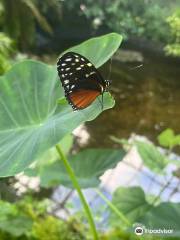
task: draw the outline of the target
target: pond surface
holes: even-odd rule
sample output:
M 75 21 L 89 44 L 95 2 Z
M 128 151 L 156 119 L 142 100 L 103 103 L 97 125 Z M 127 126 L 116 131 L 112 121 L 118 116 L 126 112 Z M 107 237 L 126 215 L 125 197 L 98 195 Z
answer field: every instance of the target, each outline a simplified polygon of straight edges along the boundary
M 167 128 L 172 128 L 176 133 L 180 133 L 180 69 L 178 61 L 167 59 L 161 57 L 144 55 L 143 66 L 132 69 L 141 63 L 133 62 L 128 62 L 124 63 L 116 60 L 112 60 L 112 67 L 111 71 L 112 87 L 111 92 L 115 99 L 116 103 L 114 108 L 103 112 L 98 118 L 91 122 L 86 123 L 87 129 L 91 137 L 88 146 L 93 147 L 111 147 L 115 144 L 110 139 L 110 134 L 120 138 L 128 138 L 133 133 L 145 136 L 155 142 L 157 137 L 160 132 Z M 101 69 L 105 78 L 107 78 L 109 66 L 109 63 Z

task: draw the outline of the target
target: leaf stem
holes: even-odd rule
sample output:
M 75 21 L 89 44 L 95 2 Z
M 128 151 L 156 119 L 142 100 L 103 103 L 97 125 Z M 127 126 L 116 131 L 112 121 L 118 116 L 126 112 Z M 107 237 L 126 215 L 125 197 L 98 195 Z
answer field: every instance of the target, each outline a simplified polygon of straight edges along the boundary
M 121 211 L 118 211 L 120 210 L 116 208 L 116 206 L 105 197 L 104 194 L 103 194 L 97 189 L 95 190 L 96 192 L 107 204 L 116 215 L 128 226 L 132 225 L 131 224 L 129 221 Z
M 60 158 L 63 162 L 66 169 L 73 184 L 79 195 L 79 197 L 81 201 L 84 208 L 85 213 L 86 213 L 92 233 L 94 237 L 94 240 L 98 240 L 98 235 L 96 229 L 96 228 L 92 215 L 91 211 L 88 205 L 82 192 L 77 179 L 74 172 L 69 163 L 66 157 L 62 151 L 61 147 L 58 145 L 56 145 L 56 149 L 60 157 Z

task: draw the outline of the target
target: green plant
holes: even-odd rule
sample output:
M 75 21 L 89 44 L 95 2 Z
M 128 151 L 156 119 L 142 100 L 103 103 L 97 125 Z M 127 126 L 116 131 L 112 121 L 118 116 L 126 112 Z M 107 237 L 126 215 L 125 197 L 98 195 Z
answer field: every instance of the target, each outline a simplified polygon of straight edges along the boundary
M 160 145 L 167 148 L 171 151 L 173 150 L 173 148 L 180 145 L 180 134 L 175 135 L 174 131 L 171 129 L 169 128 L 165 130 L 158 136 L 158 140 Z
M 161 239 L 171 239 L 178 240 L 180 234 L 179 230 L 180 212 L 180 203 L 174 203 L 170 201 L 162 203 L 161 196 L 170 183 L 172 178 L 175 175 L 172 171 L 172 176 L 162 188 L 157 196 L 146 194 L 141 187 L 119 187 L 113 194 L 112 201 L 107 199 L 100 190 L 96 189 L 97 194 L 109 207 L 110 212 L 109 223 L 109 228 L 103 233 L 98 231 L 99 239 L 103 240 L 114 239 L 139 239 L 134 234 L 134 227 L 142 225 L 147 229 L 167 229 L 170 233 L 158 235 L 156 234 L 152 236 L 147 233 L 140 238 L 143 239 L 157 239 L 158 236 Z M 34 237 L 37 239 L 46 239 L 47 235 L 47 226 L 49 226 L 48 233 L 52 239 L 89 239 L 89 234 L 84 234 L 85 228 L 80 223 L 84 222 L 84 216 L 83 211 L 75 215 L 75 221 L 70 220 L 65 223 L 47 214 L 46 211 L 47 206 L 51 206 L 52 203 L 48 201 L 38 202 L 34 199 L 25 198 L 23 201 L 17 203 L 17 205 L 1 202 L 3 211 L 0 220 L 0 236 L 3 235 L 3 240 L 9 237 L 14 236 L 16 240 L 22 236 L 28 240 Z M 94 187 L 98 187 L 99 183 L 98 178 L 102 175 L 104 171 L 115 166 L 125 156 L 125 152 L 122 150 L 99 149 L 85 150 L 71 157 L 70 151 L 72 144 L 72 137 L 68 134 L 64 139 L 59 142 L 69 159 L 70 167 L 77 177 L 78 181 L 83 188 Z M 166 174 L 163 170 L 168 163 L 175 162 L 168 158 L 173 148 L 180 144 L 179 135 L 175 135 L 171 129 L 167 129 L 158 136 L 158 141 L 162 146 L 168 148 L 162 152 L 152 143 L 135 140 L 131 141 L 123 140 L 113 137 L 112 139 L 118 143 L 126 145 L 126 148 L 136 147 L 143 161 L 144 165 L 157 174 Z M 42 185 L 48 187 L 57 186 L 61 184 L 68 187 L 72 187 L 67 174 L 61 161 L 57 160 L 58 155 L 52 149 L 37 162 L 34 170 L 25 171 L 31 175 L 40 176 Z M 21 228 L 16 228 L 16 224 L 21 224 Z M 61 155 L 61 159 L 66 157 Z M 178 161 L 175 163 L 179 166 Z M 20 221 L 24 221 L 23 225 Z
M 64 98 L 63 90 L 58 81 L 56 66 L 49 66 L 40 62 L 30 60 L 26 60 L 14 65 L 9 72 L 2 76 L 0 81 L 1 101 L 2 107 L 0 110 L 1 115 L 0 122 L 0 134 L 2 154 L 0 156 L 0 177 L 13 175 L 24 170 L 29 165 L 42 154 L 60 141 L 65 135 L 69 133 L 83 122 L 92 120 L 103 111 L 98 101 L 96 101 L 88 108 L 79 112 L 73 112 L 67 101 L 61 104 L 57 104 L 58 98 Z M 98 38 L 94 38 L 83 43 L 75 47 L 70 49 L 86 56 L 98 67 L 109 59 L 119 46 L 122 39 L 120 35 L 113 33 Z M 113 107 L 114 101 L 108 92 L 104 100 L 104 110 Z
M 168 239 L 178 239 L 180 233 L 177 221 L 180 217 L 179 207 L 180 207 L 179 203 L 173 203 L 170 201 L 163 203 L 161 199 L 161 196 L 169 185 L 174 176 L 179 176 L 177 171 L 173 171 L 171 178 L 160 190 L 158 195 L 149 195 L 143 191 L 142 187 L 120 187 L 114 192 L 112 202 L 106 198 L 100 190 L 96 189 L 96 193 L 106 203 L 109 208 L 110 212 L 109 226 L 111 226 L 111 231 L 104 234 L 101 234 L 103 239 L 109 238 L 114 236 L 115 239 L 121 236 L 123 240 L 130 237 L 133 239 L 137 239 L 132 232 L 134 230 L 133 225 L 136 223 L 140 223 L 150 229 L 165 229 L 173 229 L 173 233 L 170 231 Z M 69 159 L 72 167 L 82 188 L 94 187 L 98 187 L 99 181 L 95 178 L 102 175 L 104 171 L 115 166 L 118 162 L 124 158 L 125 154 L 122 150 L 93 149 L 85 150 L 73 156 L 69 155 Z M 111 138 L 116 142 L 122 144 L 127 148 L 136 147 L 140 156 L 143 161 L 144 165 L 157 175 L 166 175 L 165 168 L 170 163 L 175 163 L 178 171 L 180 162 L 169 158 L 170 154 L 175 146 L 180 145 L 179 135 L 175 135 L 172 129 L 167 129 L 158 136 L 158 140 L 161 146 L 168 148 L 162 151 L 152 143 L 135 140 L 131 141 L 118 139 L 114 137 Z M 61 184 L 67 187 L 72 187 L 61 163 L 56 161 L 44 164 L 42 162 L 41 166 L 36 173 L 40 175 L 41 182 L 42 186 L 48 187 L 57 186 Z M 157 239 L 150 236 L 145 235 L 145 239 Z M 173 194 L 178 191 L 178 188 L 174 187 Z M 59 173 L 61 173 L 61 179 L 57 178 Z M 166 237 L 163 234 L 161 238 Z M 65 143 L 70 147 L 70 144 Z M 104 169 L 104 163 L 106 167 Z
M 67 155 L 70 163 L 76 175 L 81 188 L 88 188 L 97 187 L 100 183 L 99 177 L 107 170 L 114 167 L 120 160 L 122 160 L 126 152 L 122 150 L 104 149 L 88 149 L 78 153 L 74 155 Z M 38 161 L 35 168 L 28 169 L 24 172 L 30 176 L 34 176 L 38 175 L 40 178 L 40 185 L 47 188 L 57 186 L 61 184 L 69 188 L 72 188 L 72 184 L 62 162 L 58 161 L 58 155 L 53 162 L 51 157 L 48 157 L 48 162 L 42 161 L 38 165 Z M 55 153 L 51 156 L 56 156 Z
M 53 187 L 60 184 L 77 190 L 89 221 L 94 239 L 111 239 L 110 233 L 97 233 L 91 212 L 82 193 L 81 188 L 98 187 L 99 183 L 99 178 L 107 169 L 112 168 L 125 157 L 125 151 L 121 149 L 117 150 L 107 149 L 88 149 L 74 155 L 70 154 L 70 150 L 73 140 L 70 134 L 74 128 L 86 121 L 92 120 L 103 111 L 97 100 L 88 108 L 79 112 L 73 112 L 71 108 L 67 103 L 57 77 L 56 67 L 29 60 L 14 65 L 0 80 L 1 105 L 0 112 L 0 144 L 1 148 L 0 161 L 0 176 L 2 177 L 14 175 L 25 170 L 28 175 L 40 176 L 40 185 L 46 187 Z M 115 226 L 117 230 L 112 230 L 113 239 L 120 237 L 124 239 L 137 239 L 131 232 L 133 222 L 140 222 L 148 227 L 168 227 L 168 224 L 175 229 L 174 238 L 179 238 L 179 231 L 177 222 L 180 218 L 179 203 L 168 202 L 164 204 L 161 200 L 161 196 L 170 181 L 169 179 L 157 196 L 148 197 L 140 187 L 120 188 L 114 193 L 112 202 L 105 197 L 101 191 L 96 191 L 108 205 L 113 212 L 110 221 L 111 227 Z M 62 239 L 85 239 L 84 234 L 77 228 L 44 213 L 44 206 L 35 201 L 33 205 L 26 200 L 25 203 L 18 204 L 18 206 L 1 202 L 3 211 L 0 217 L 0 236 L 4 240 L 10 236 L 15 239 L 46 239 L 47 233 L 47 224 L 49 228 L 48 233 L 52 235 L 52 239 L 59 240 L 57 236 L 61 235 Z M 169 159 L 173 148 L 180 144 L 179 135 L 175 135 L 172 130 L 168 129 L 159 135 L 158 139 L 160 144 L 168 149 L 163 150 L 156 147 L 153 143 L 136 140 L 131 141 L 112 138 L 118 143 L 125 145 L 125 149 L 136 148 L 145 166 L 156 174 L 165 176 L 165 168 L 170 163 L 175 163 L 178 171 L 180 164 L 174 159 Z M 113 33 L 100 37 L 91 39 L 75 47 L 68 49 L 79 53 L 87 57 L 98 67 L 107 61 L 118 48 L 122 39 L 120 35 Z M 104 102 L 104 110 L 113 107 L 114 101 L 107 92 Z M 33 163 L 32 169 L 27 169 Z M 176 175 L 172 171 L 172 178 Z
M 11 65 L 10 62 L 10 56 L 13 52 L 14 51 L 13 42 L 5 33 L 1 32 L 0 33 L 0 75 L 1 75 L 9 69 Z
M 168 23 L 170 27 L 171 33 L 170 43 L 165 47 L 165 52 L 166 50 L 167 55 L 180 56 L 180 24 L 180 9 L 177 9 L 172 15 L 167 18 L 167 23 Z
M 48 214 L 46 210 L 51 203 L 50 201 L 38 201 L 32 198 L 26 197 L 24 199 L 17 202 L 13 204 L 7 203 L 9 202 L 0 201 L 1 212 L 0 221 L 0 239 L 3 240 L 9 239 L 10 240 L 34 240 L 32 239 L 40 240 L 44 240 L 49 239 L 50 236 L 52 240 L 79 240 L 84 239 L 84 235 L 81 231 L 80 223 L 76 222 L 76 224 L 70 221 L 68 222 L 63 221 L 53 216 Z
M 58 87 L 57 72 L 54 66 L 48 66 L 39 62 L 31 61 L 22 61 L 21 63 L 14 65 L 10 71 L 6 75 L 1 78 L 1 93 L 3 93 L 1 100 L 2 107 L 1 114 L 3 117 L 0 121 L 1 129 L 0 133 L 1 139 L 1 149 L 3 154 L 0 157 L 0 162 L 1 176 L 15 175 L 16 173 L 20 172 L 41 155 L 52 147 L 56 146 L 57 151 L 69 175 L 73 185 L 78 192 L 88 218 L 94 239 L 98 239 L 98 237 L 90 210 L 82 193 L 79 184 L 72 168 L 58 143 L 66 134 L 71 132 L 75 128 L 83 122 L 94 119 L 102 110 L 97 101 L 88 108 L 83 111 L 74 113 L 71 108 L 67 103 L 63 102 L 57 106 L 57 98 L 63 98 L 63 90 Z M 85 56 L 98 67 L 107 61 L 118 48 L 122 39 L 120 35 L 113 33 L 101 37 L 92 39 L 85 42 L 68 50 L 72 50 Z M 105 94 L 104 110 L 113 106 L 114 101 L 109 94 Z M 11 166 L 7 163 L 11 162 Z M 96 56 L 94 53 L 96 50 Z
M 164 2 L 160 0 L 156 1 L 150 1 L 138 0 L 135 2 L 132 0 L 120 0 L 108 1 L 96 0 L 98 1 L 88 0 L 83 2 L 79 0 L 72 1 L 74 2 L 68 1 L 64 3 L 71 12 L 78 12 L 80 16 L 84 16 L 90 21 L 92 28 L 96 30 L 102 27 L 105 27 L 117 32 L 121 32 L 124 38 L 130 38 L 139 37 L 154 41 L 157 41 L 164 44 L 168 43 L 169 37 L 169 29 L 167 24 L 166 19 L 173 11 L 177 3 L 172 3 L 172 1 L 166 1 L 165 5 Z
M 1 0 L 1 10 L 2 8 L 1 15 L 1 27 L 10 37 L 16 41 L 18 49 L 25 50 L 33 46 L 35 38 L 36 28 L 36 20 L 42 29 L 50 34 L 52 34 L 52 29 L 46 19 L 41 13 L 41 12 L 38 8 L 38 1 L 36 0 L 28 0 L 30 1 L 22 0 Z
M 175 135 L 172 129 L 167 129 L 158 136 L 158 140 L 161 146 L 168 148 L 162 151 L 152 143 L 135 140 L 128 142 L 124 140 L 118 139 L 114 137 L 111 137 L 113 141 L 124 145 L 126 148 L 131 149 L 132 146 L 136 148 L 145 166 L 149 168 L 153 173 L 164 175 L 166 174 L 164 170 L 167 165 L 171 163 L 177 165 L 177 171 L 171 171 L 171 177 L 167 181 L 161 188 L 159 192 L 156 196 L 150 196 L 146 193 L 139 187 L 120 187 L 114 192 L 112 202 L 112 206 L 114 206 L 116 210 L 111 212 L 110 222 L 114 227 L 118 228 L 119 224 L 126 225 L 124 220 L 119 216 L 118 212 L 122 213 L 129 221 L 131 226 L 136 223 L 137 227 L 139 223 L 147 229 L 169 229 L 169 233 L 166 235 L 161 233 L 161 238 L 174 239 L 178 239 L 180 234 L 179 224 L 176 223 L 180 221 L 180 203 L 174 203 L 170 201 L 164 202 L 161 200 L 161 196 L 171 183 L 174 177 L 179 178 L 178 172 L 180 161 L 170 158 L 171 153 L 173 148 L 180 145 L 180 135 Z M 171 196 L 178 192 L 178 182 L 172 191 Z M 143 239 L 151 239 L 151 235 L 146 234 Z

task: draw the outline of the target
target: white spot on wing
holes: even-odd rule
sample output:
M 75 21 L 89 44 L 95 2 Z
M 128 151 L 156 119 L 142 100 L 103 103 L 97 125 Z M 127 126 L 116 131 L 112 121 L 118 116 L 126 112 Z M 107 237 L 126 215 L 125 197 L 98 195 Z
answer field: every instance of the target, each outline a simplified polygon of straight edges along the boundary
M 68 62 L 72 60 L 72 58 L 69 58 L 65 59 L 66 62 Z
M 89 74 L 90 75 L 92 75 L 96 73 L 96 71 L 95 73 L 94 71 Z
M 93 65 L 91 63 L 87 63 L 87 66 L 91 67 Z
M 76 68 L 76 70 L 81 70 L 81 67 L 77 67 L 79 68 Z

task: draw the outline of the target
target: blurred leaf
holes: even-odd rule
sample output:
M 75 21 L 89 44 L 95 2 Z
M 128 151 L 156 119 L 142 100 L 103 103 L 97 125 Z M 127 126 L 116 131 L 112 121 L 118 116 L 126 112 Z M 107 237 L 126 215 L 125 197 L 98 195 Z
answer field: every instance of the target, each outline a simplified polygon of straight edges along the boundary
M 36 61 L 26 60 L 14 65 L 10 71 L 0 79 L 0 139 L 0 176 L 2 177 L 14 175 L 22 171 L 43 153 L 55 145 L 67 134 L 84 122 L 92 120 L 98 116 L 103 111 L 99 103 L 98 99 L 89 107 L 81 111 L 74 112 L 67 102 L 66 105 L 57 105 L 57 99 L 64 96 L 63 90 L 59 82 L 56 68 Z M 92 56 L 92 52 L 96 49 L 96 54 L 93 53 L 93 58 L 96 66 L 99 66 L 109 59 L 119 46 L 121 37 L 116 34 L 110 34 L 105 36 L 90 40 L 81 46 L 86 56 Z M 104 93 L 104 110 L 114 107 L 114 100 L 109 93 Z M 78 46 L 73 49 L 78 52 L 82 49 Z M 115 40 L 117 37 L 118 41 Z
M 14 236 L 20 236 L 26 233 L 30 230 L 31 230 L 32 224 L 33 222 L 28 217 L 18 213 L 16 207 L 9 203 L 4 202 L 0 201 L 0 207 L 1 211 L 0 218 L 0 229 L 13 235 Z
M 122 36 L 119 34 L 115 33 L 111 33 L 103 36 L 93 38 L 82 43 L 65 51 L 66 52 L 71 51 L 76 52 L 88 58 L 97 68 L 99 67 L 111 58 L 112 56 L 116 51 L 119 47 L 122 41 Z
M 156 196 L 152 194 L 146 194 L 146 200 L 149 204 L 153 204 L 155 206 L 159 205 L 161 202 L 161 196 Z
M 175 203 L 165 202 L 167 203 L 162 203 L 160 204 L 156 207 L 154 207 L 148 211 L 145 215 L 145 216 L 138 220 L 140 222 L 147 228 L 154 229 L 172 229 L 173 231 L 173 233 L 169 236 L 180 236 L 180 230 L 179 226 L 180 220 L 180 203 Z
M 57 101 L 58 104 L 63 104 L 61 105 L 66 104 L 66 102 L 67 102 L 65 97 L 61 97 L 63 98 L 59 98 Z
M 36 166 L 40 167 L 46 164 L 50 164 L 56 160 L 59 156 L 55 147 L 54 147 L 50 149 L 44 153 L 41 157 L 36 160 L 38 160 L 36 164 Z M 72 134 L 68 134 L 64 136 L 59 143 L 61 145 L 61 149 L 62 149 L 64 154 L 67 155 L 68 155 L 72 147 L 73 143 L 73 136 Z
M 53 32 L 51 27 L 44 16 L 41 14 L 38 8 L 33 2 L 33 1 L 20 0 L 29 8 L 29 9 L 32 13 L 33 15 L 36 19 L 41 27 L 47 32 L 51 34 L 53 33 L 51 32 Z
M 158 136 L 158 140 L 160 144 L 161 145 L 165 147 L 171 148 L 177 145 L 180 145 L 180 135 L 175 135 L 173 130 L 171 129 L 167 129 L 165 130 Z
M 8 37 L 5 33 L 0 32 L 0 55 L 9 56 L 9 55 L 13 50 L 13 40 Z
M 42 154 L 40 158 L 37 159 L 35 166 L 31 166 L 30 168 L 25 169 L 24 174 L 30 177 L 33 177 L 38 176 L 42 169 L 46 166 L 51 164 L 55 162 L 59 156 L 55 147 L 54 147 L 50 149 L 43 154 Z M 64 154 L 68 155 L 73 143 L 73 135 L 71 134 L 67 134 L 59 143 L 64 153 Z
M 177 145 L 180 145 L 180 134 L 176 135 L 175 136 L 173 142 L 173 147 Z
M 13 52 L 15 49 L 13 41 L 4 33 L 0 32 L 0 75 L 4 74 L 10 67 L 11 66 L 10 61 L 10 56 Z
M 151 205 L 146 201 L 144 192 L 143 191 L 140 187 L 130 187 L 126 188 L 124 187 L 120 187 L 114 192 L 112 202 L 118 209 L 120 211 L 129 219 L 129 221 L 133 223 L 137 221 L 150 209 Z M 110 221 L 113 225 L 117 225 L 116 226 L 120 224 L 120 219 L 112 212 L 111 211 Z
M 100 182 L 99 178 L 107 169 L 115 167 L 118 162 L 122 160 L 126 153 L 122 150 L 99 149 L 88 149 L 70 157 L 69 156 L 69 161 L 78 179 L 78 181 L 82 188 L 97 187 Z M 72 187 L 72 184 L 62 162 L 59 160 L 54 163 L 50 165 L 45 166 L 43 170 L 42 168 L 40 174 L 41 181 L 41 185 L 44 187 L 56 186 L 60 184 L 68 187 Z
M 180 55 L 180 36 L 179 32 L 180 26 L 180 7 L 177 7 L 173 12 L 173 14 L 166 19 L 167 23 L 168 23 L 170 30 L 170 34 L 171 38 L 169 38 L 169 44 L 166 45 L 164 49 L 167 55 L 171 55 L 177 57 L 179 57 Z
M 12 204 L 11 203 L 0 200 L 0 210 L 1 208 L 0 220 L 1 222 L 4 218 L 5 220 L 6 215 L 13 214 L 11 215 L 15 215 L 17 214 L 17 210 L 15 206 Z
M 11 65 L 8 58 L 2 55 L 0 55 L 0 75 L 4 74 L 4 73 L 10 69 Z
M 71 134 L 66 135 L 60 142 L 61 148 L 62 149 L 64 154 L 67 155 L 72 147 L 73 143 L 73 135 Z
M 30 231 L 33 223 L 34 222 L 27 217 L 25 216 L 17 216 L 13 218 L 11 215 L 8 219 L 2 221 L 2 223 L 0 220 L 0 229 L 9 233 L 13 235 L 14 236 L 20 236 L 27 233 L 27 231 Z
M 172 129 L 167 129 L 161 133 L 158 137 L 159 144 L 165 147 L 170 147 L 172 146 L 172 142 L 174 138 L 174 133 Z
M 151 169 L 153 171 L 160 174 L 163 174 L 163 170 L 169 162 L 164 155 L 159 152 L 159 151 L 153 144 L 149 143 L 142 142 L 138 141 L 135 142 L 137 149 L 145 165 Z
M 52 206 L 50 201 L 45 200 L 41 201 L 31 197 L 26 197 L 12 204 L 0 201 L 0 207 L 2 210 L 0 216 L 0 239 L 3 240 L 50 240 L 48 239 L 55 240 L 70 240 L 74 239 L 83 240 L 85 239 L 83 231 L 80 227 L 84 228 L 82 224 L 77 224 L 77 221 L 70 220 L 65 221 L 51 215 L 47 211 L 47 207 Z
M 125 214 L 128 219 L 133 223 L 137 222 L 138 223 L 144 225 L 148 229 L 172 229 L 173 233 L 168 236 L 179 236 L 180 234 L 179 224 L 180 220 L 180 203 L 171 203 L 169 202 L 165 203 L 161 203 L 157 206 L 153 206 L 146 201 L 145 195 L 142 189 L 138 187 L 127 187 L 129 188 L 120 187 L 114 193 L 112 202 L 121 212 Z M 120 219 L 115 215 L 111 212 L 110 221 L 114 226 L 119 226 L 121 223 Z
M 37 24 L 38 22 L 38 27 L 42 28 L 45 31 L 51 34 L 52 34 L 52 29 L 45 17 L 42 13 L 43 12 L 41 7 L 39 7 L 39 1 L 35 0 L 1 0 L 3 7 L 4 10 L 2 16 L 2 20 L 4 31 L 7 32 L 10 37 L 16 41 L 18 47 L 22 50 L 28 49 L 34 45 L 36 38 Z M 56 13 L 55 12 L 52 7 L 51 10 L 54 15 Z

